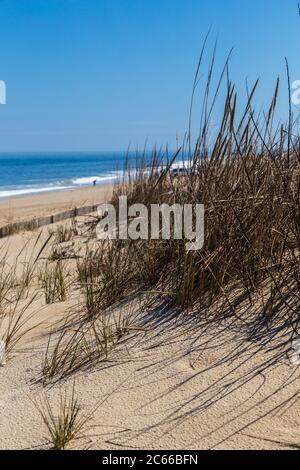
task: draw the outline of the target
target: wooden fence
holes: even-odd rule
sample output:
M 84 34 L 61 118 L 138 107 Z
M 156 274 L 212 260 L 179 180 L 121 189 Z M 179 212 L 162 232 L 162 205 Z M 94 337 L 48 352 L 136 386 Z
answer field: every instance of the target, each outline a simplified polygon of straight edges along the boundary
M 6 225 L 7 226 L 0 227 L 0 239 L 19 232 L 24 231 L 33 230 L 38 228 L 56 223 L 68 219 L 73 218 L 77 216 L 83 216 L 97 211 L 97 209 L 100 203 L 95 205 L 87 206 L 76 208 L 53 215 L 41 217 L 36 218 L 31 220 L 18 222 Z

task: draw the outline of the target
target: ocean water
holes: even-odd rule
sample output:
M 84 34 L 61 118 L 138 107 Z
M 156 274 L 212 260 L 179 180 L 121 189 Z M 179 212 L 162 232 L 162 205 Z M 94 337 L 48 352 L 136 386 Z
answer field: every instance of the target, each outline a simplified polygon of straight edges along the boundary
M 92 185 L 94 180 L 99 184 L 111 183 L 117 180 L 122 174 L 123 169 L 126 156 L 126 152 L 101 152 L 97 153 L 18 153 L 0 154 L 0 198 L 13 197 L 51 191 L 56 191 Z M 131 154 L 129 158 L 134 166 L 136 160 L 136 155 Z
M 135 169 L 138 156 L 138 153 L 130 153 L 125 152 L 102 152 L 59 153 L 18 153 L 0 154 L 0 199 L 42 193 L 52 191 L 58 191 L 93 185 L 93 183 L 96 179 L 97 185 L 116 182 L 117 180 L 122 178 L 125 161 L 129 161 L 131 169 Z M 187 166 L 188 162 L 179 158 L 172 167 Z M 145 158 L 150 160 L 152 153 L 148 153 Z M 168 161 L 165 157 L 163 161 Z

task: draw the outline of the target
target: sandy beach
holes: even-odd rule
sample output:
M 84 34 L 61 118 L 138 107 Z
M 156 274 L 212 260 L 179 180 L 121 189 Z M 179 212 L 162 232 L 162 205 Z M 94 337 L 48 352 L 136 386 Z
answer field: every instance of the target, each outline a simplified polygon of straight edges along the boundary
M 77 189 L 62 191 L 45 193 L 29 196 L 18 197 L 6 199 L 0 199 L 0 226 L 16 222 L 27 220 L 38 217 L 55 214 L 55 213 L 77 207 L 92 205 L 106 201 L 112 193 L 113 185 L 110 184 L 106 185 L 101 185 L 94 187 L 88 187 Z

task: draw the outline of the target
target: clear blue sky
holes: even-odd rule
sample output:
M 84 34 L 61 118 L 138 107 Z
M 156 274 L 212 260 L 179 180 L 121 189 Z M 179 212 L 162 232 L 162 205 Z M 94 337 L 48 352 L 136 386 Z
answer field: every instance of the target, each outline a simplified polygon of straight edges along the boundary
M 277 76 L 285 78 L 284 57 L 289 58 L 292 80 L 300 79 L 300 19 L 297 15 L 297 1 L 291 0 L 34 0 L 0 0 L 0 79 L 7 83 L 7 105 L 0 107 L 0 151 L 113 150 L 127 149 L 128 144 L 142 146 L 148 137 L 149 146 L 168 143 L 173 147 L 177 130 L 181 137 L 187 126 L 189 103 L 194 73 L 202 42 L 208 28 L 212 25 L 212 39 L 219 36 L 217 70 L 233 45 L 234 51 L 231 62 L 231 75 L 235 79 L 239 92 L 243 93 L 246 77 L 251 82 L 260 76 L 261 84 L 257 99 L 259 103 L 267 102 L 272 94 L 272 87 Z M 286 110 L 284 92 L 279 109 L 283 116 Z

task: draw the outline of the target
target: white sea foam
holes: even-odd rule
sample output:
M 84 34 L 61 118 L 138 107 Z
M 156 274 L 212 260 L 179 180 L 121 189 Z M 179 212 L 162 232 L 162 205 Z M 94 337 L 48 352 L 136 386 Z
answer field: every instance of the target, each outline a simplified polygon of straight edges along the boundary
M 171 168 L 185 168 L 187 169 L 191 167 L 192 165 L 192 161 L 190 160 L 181 160 L 172 164 Z
M 92 185 L 95 180 L 98 183 L 102 183 L 106 181 L 111 181 L 116 180 L 119 176 L 119 171 L 114 173 L 101 176 L 93 176 L 77 178 L 73 180 L 72 179 L 72 184 L 75 185 L 79 185 L 83 186 L 88 185 Z
M 126 172 L 120 171 L 114 171 L 116 172 L 109 173 L 105 175 L 100 176 L 96 176 L 80 177 L 72 180 L 71 183 L 74 185 L 86 186 L 87 185 L 92 185 L 95 180 L 97 184 L 116 180 L 119 178 L 121 179 L 124 175 L 126 179 Z M 187 160 L 183 161 L 179 161 L 172 164 L 172 169 L 179 168 L 188 168 L 191 166 L 191 162 Z M 136 174 L 133 168 L 131 172 L 132 177 Z M 149 170 L 144 170 L 145 175 L 151 171 Z
M 50 186 L 52 187 L 34 188 L 19 189 L 5 190 L 1 190 L 0 193 L 0 198 L 12 197 L 17 196 L 27 195 L 40 193 L 52 191 L 57 191 L 61 190 L 72 189 L 72 186 Z

